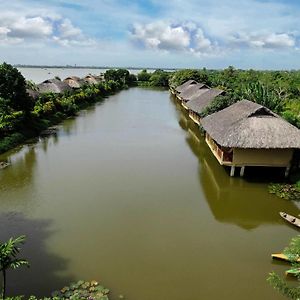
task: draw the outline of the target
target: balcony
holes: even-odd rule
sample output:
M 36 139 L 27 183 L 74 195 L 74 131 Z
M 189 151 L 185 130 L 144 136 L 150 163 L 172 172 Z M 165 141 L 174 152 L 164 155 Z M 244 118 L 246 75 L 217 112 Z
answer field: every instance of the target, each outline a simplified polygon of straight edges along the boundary
M 219 146 L 207 133 L 206 135 L 206 142 L 214 155 L 218 161 L 221 165 L 232 166 L 233 164 L 233 149 L 231 148 L 226 148 Z

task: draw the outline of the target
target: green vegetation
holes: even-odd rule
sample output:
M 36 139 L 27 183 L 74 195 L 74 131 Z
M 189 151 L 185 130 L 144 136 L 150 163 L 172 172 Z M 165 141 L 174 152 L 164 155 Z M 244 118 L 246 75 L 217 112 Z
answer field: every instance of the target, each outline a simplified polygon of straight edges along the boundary
M 20 251 L 19 245 L 25 243 L 25 236 L 20 236 L 16 238 L 10 238 L 7 242 L 1 243 L 0 241 L 0 271 L 3 277 L 2 283 L 1 294 L 1 299 L 12 300 L 21 300 L 25 298 L 20 296 L 9 298 L 6 297 L 6 273 L 8 269 L 16 269 L 23 266 L 30 266 L 27 260 L 18 258 Z M 108 300 L 109 290 L 102 286 L 96 281 L 87 282 L 83 281 L 77 281 L 79 282 L 69 284 L 70 286 L 63 287 L 61 290 L 53 292 L 52 297 L 48 298 L 43 298 L 43 300 L 63 300 L 67 299 L 72 300 L 84 300 L 88 299 L 101 300 Z M 37 300 L 37 298 L 33 296 L 28 299 L 31 300 Z
M 171 76 L 169 81 L 171 86 L 175 87 L 191 79 L 204 83 L 211 87 L 223 89 L 227 94 L 224 96 L 218 96 L 203 114 L 203 117 L 208 114 L 215 112 L 228 106 L 242 99 L 246 99 L 263 105 L 280 115 L 292 124 L 300 128 L 300 71 L 269 71 L 239 70 L 231 66 L 223 70 L 209 70 L 205 69 L 197 70 L 181 70 L 176 72 Z
M 281 198 L 288 200 L 300 201 L 300 181 L 295 184 L 270 184 L 269 187 L 269 192 L 276 195 Z
M 26 259 L 21 259 L 17 258 L 18 255 L 21 249 L 17 246 L 25 242 L 25 236 L 20 236 L 15 239 L 11 238 L 6 242 L 2 243 L 0 241 L 0 270 L 2 274 L 2 284 L 1 299 L 5 299 L 6 295 L 6 273 L 8 269 L 16 269 L 23 266 L 29 266 L 29 264 Z
M 167 72 L 159 69 L 151 73 L 148 73 L 147 70 L 142 70 L 137 76 L 138 80 L 138 84 L 141 86 L 148 87 L 166 87 L 166 89 L 169 85 L 170 74 L 171 75 L 173 73 Z
M 110 291 L 106 288 L 100 285 L 95 281 L 87 282 L 83 281 L 79 281 L 75 283 L 72 283 L 68 286 L 62 288 L 61 290 L 53 292 L 51 297 L 46 297 L 39 300 L 86 300 L 88 299 L 99 300 L 109 300 L 108 295 Z M 18 297 L 6 298 L 6 300 L 25 300 L 24 296 L 16 296 Z M 35 296 L 32 296 L 27 299 L 30 300 L 38 300 Z M 122 298 L 122 296 L 119 297 Z
M 299 285 L 295 286 L 291 286 L 282 278 L 277 274 L 273 272 L 269 274 L 269 276 L 267 280 L 272 286 L 282 294 L 288 298 L 291 299 L 295 299 L 295 300 L 300 298 L 300 287 Z M 293 273 L 299 281 L 300 277 L 300 263 L 296 261 L 300 258 L 300 236 L 296 236 L 298 237 L 293 238 L 288 247 L 284 249 L 283 253 L 286 255 L 291 262 L 292 268 L 288 270 L 292 272 L 294 272 Z
M 35 136 L 48 127 L 61 121 L 67 117 L 73 116 L 81 109 L 106 97 L 120 90 L 136 84 L 136 76 L 129 73 L 129 71 L 124 69 L 114 70 L 108 70 L 105 74 L 105 81 L 95 85 L 84 85 L 81 89 L 63 94 L 43 94 L 34 100 L 26 93 L 26 87 L 36 91 L 36 86 L 31 82 L 26 83 L 25 79 L 17 69 L 5 63 L 0 66 L 0 154 L 16 146 L 31 137 Z

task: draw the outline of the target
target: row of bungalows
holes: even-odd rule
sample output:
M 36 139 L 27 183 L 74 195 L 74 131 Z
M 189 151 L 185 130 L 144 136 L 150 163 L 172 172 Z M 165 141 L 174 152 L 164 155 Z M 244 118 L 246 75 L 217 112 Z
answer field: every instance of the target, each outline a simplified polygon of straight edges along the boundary
M 209 105 L 216 96 L 225 94 L 223 90 L 204 87 L 200 88 L 201 84 L 190 80 L 189 84 L 184 84 L 175 89 L 175 95 L 185 108 L 189 110 L 189 115 L 192 120 L 204 129 L 206 142 L 219 163 L 221 165 L 230 167 L 230 176 L 234 176 L 236 168 L 240 168 L 240 176 L 244 175 L 245 167 L 249 166 L 270 167 L 280 167 L 285 168 L 285 175 L 287 176 L 289 172 L 295 151 L 299 151 L 300 147 L 300 130 L 286 121 L 266 107 L 247 100 L 242 100 L 224 109 L 214 113 L 201 119 L 200 115 Z M 194 91 L 194 94 L 186 92 L 187 90 Z M 205 90 L 205 92 L 199 92 L 199 90 Z
M 60 79 L 56 78 L 46 80 L 41 83 L 37 85 L 35 90 L 31 89 L 27 89 L 27 93 L 34 99 L 38 98 L 40 94 L 49 93 L 60 94 L 73 91 L 82 87 L 85 85 L 94 85 L 104 81 L 104 79 L 102 75 L 98 76 L 90 75 L 90 74 L 83 78 L 80 78 L 76 76 L 72 76 L 68 77 L 62 81 Z

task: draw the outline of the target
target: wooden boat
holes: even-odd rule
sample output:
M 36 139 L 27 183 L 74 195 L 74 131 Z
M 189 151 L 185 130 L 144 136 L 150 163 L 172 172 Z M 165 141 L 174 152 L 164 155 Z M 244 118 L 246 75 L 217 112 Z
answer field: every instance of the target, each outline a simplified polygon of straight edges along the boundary
M 286 276 L 293 276 L 298 277 L 300 274 L 300 268 L 294 268 L 290 269 L 285 272 Z
M 270 256 L 274 259 L 282 260 L 288 262 L 292 262 L 285 254 L 281 253 L 276 253 L 278 254 L 273 254 Z M 300 262 L 300 258 L 299 259 L 298 257 L 297 262 Z
M 299 229 L 300 227 L 300 219 L 297 218 L 284 212 L 280 212 L 280 216 L 291 224 L 298 227 Z

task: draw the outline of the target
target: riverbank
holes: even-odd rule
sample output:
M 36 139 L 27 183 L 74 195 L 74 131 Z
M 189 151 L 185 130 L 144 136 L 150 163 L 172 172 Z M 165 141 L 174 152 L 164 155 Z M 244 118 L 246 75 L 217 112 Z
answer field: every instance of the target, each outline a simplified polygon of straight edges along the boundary
M 0 154 L 5 152 L 15 147 L 29 139 L 37 136 L 48 128 L 61 122 L 67 118 L 75 115 L 81 110 L 121 90 L 129 87 L 129 85 L 135 85 L 135 76 L 131 74 L 126 70 L 109 70 L 104 74 L 105 80 L 94 84 L 83 84 L 80 88 L 70 91 L 57 94 L 51 93 L 42 93 L 34 99 L 29 96 L 26 92 L 28 85 L 25 81 L 25 79 L 16 69 L 9 65 L 4 64 L 0 66 L 0 81 L 3 87 L 8 87 L 4 90 L 10 90 L 5 94 L 0 94 Z M 30 88 L 39 89 L 34 83 L 30 83 Z M 18 90 L 14 81 L 17 81 Z M 22 105 L 18 104 L 22 101 Z

